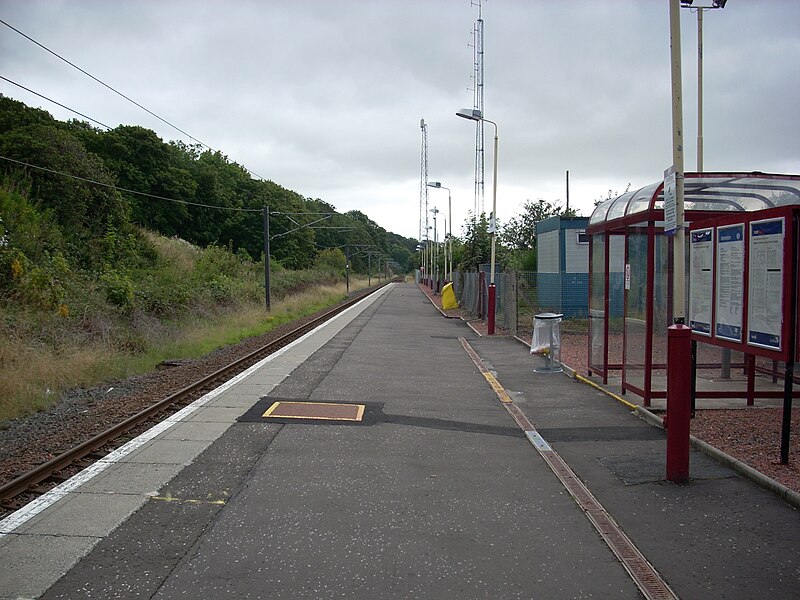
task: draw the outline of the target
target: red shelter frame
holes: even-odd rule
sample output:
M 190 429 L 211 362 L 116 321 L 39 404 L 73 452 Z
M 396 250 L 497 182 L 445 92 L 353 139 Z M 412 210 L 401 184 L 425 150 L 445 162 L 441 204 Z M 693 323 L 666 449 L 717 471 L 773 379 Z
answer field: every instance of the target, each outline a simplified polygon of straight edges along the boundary
M 642 397 L 644 406 L 650 406 L 652 399 L 666 397 L 665 371 L 666 328 L 672 321 L 672 264 L 673 238 L 664 234 L 663 182 L 658 182 L 602 203 L 594 211 L 586 231 L 590 235 L 589 318 L 588 370 L 608 383 L 610 374 L 621 373 L 621 393 L 632 392 Z M 745 215 L 767 209 L 794 211 L 783 207 L 800 208 L 800 176 L 754 173 L 685 173 L 685 221 L 695 229 L 702 222 L 717 219 L 719 223 L 745 221 Z M 781 392 L 757 391 L 748 382 L 747 389 L 728 391 L 697 391 L 697 397 L 737 397 L 744 398 L 780 396 Z M 745 364 L 739 365 L 754 373 L 754 364 L 750 357 L 764 356 L 785 362 L 787 355 L 783 352 L 778 359 L 774 352 L 746 345 L 737 345 L 735 349 L 746 353 Z M 622 363 L 610 358 L 609 345 L 614 342 L 611 324 L 622 317 Z M 784 277 L 791 277 L 791 270 L 784 267 Z M 624 241 L 624 250 L 620 252 L 619 241 Z

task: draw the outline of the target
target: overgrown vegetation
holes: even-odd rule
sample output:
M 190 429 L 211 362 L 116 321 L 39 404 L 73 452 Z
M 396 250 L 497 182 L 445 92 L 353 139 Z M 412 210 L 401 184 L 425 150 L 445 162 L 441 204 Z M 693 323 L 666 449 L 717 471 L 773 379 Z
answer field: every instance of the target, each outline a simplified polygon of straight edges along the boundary
M 291 271 L 273 263 L 273 309 L 267 314 L 264 307 L 263 264 L 231 253 L 228 249 L 215 246 L 202 250 L 177 238 L 166 238 L 150 232 L 141 232 L 137 243 L 147 247 L 154 261 L 148 268 L 104 271 L 96 278 L 62 265 L 40 266 L 28 260 L 4 286 L 0 317 L 0 422 L 45 408 L 55 402 L 63 391 L 78 386 L 84 387 L 150 370 L 164 358 L 195 357 L 334 304 L 346 296 L 342 272 L 327 268 Z M 351 290 L 367 283 L 351 280 Z M 9 253 L 7 244 L 0 253 Z
M 0 253 L 0 422 L 50 405 L 69 387 L 91 385 L 151 368 L 165 357 L 193 356 L 331 304 L 344 297 L 345 249 L 350 251 L 351 274 L 367 271 L 366 247 L 383 257 L 382 267 L 405 270 L 416 242 L 385 231 L 359 212 L 342 215 L 320 200 L 307 199 L 274 183 L 254 180 L 244 169 L 221 155 L 176 143 L 163 143 L 151 130 L 125 126 L 103 132 L 80 122 L 58 122 L 46 113 L 0 95 Z M 272 311 L 265 315 L 262 207 L 270 208 Z M 304 227 L 321 216 L 336 229 L 320 230 Z M 287 304 L 287 300 L 304 293 L 301 305 Z

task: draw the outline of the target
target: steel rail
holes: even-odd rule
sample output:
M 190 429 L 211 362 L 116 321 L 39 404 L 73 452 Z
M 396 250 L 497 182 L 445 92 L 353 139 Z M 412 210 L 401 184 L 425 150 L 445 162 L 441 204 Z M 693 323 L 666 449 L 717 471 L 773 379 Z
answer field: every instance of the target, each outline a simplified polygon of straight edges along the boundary
M 285 345 L 355 304 L 371 293 L 389 284 L 391 280 L 369 289 L 282 336 L 223 367 L 100 433 L 12 480 L 0 486 L 0 500 L 4 504 L 24 493 L 33 491 L 33 487 L 44 482 L 56 473 L 70 466 L 139 425 L 146 422 L 173 405 L 212 382 L 226 376 L 240 368 L 246 363 L 262 356 L 266 356 L 276 351 Z

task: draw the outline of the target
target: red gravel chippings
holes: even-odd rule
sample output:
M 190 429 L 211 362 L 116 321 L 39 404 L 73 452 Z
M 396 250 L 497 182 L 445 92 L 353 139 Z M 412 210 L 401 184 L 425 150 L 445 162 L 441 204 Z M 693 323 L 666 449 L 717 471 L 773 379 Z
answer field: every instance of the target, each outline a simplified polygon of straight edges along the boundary
M 697 410 L 691 425 L 691 434 L 796 492 L 800 494 L 800 408 L 792 408 L 789 460 L 787 465 L 780 464 L 780 455 L 782 420 L 782 408 L 756 407 Z M 563 364 L 585 376 L 588 371 L 587 334 L 561 333 L 561 359 Z M 448 316 L 459 316 L 470 321 L 470 326 L 482 335 L 486 335 L 486 323 L 456 311 L 448 311 Z M 441 306 L 440 296 L 434 295 L 424 286 L 420 286 L 435 305 Z M 508 335 L 505 331 L 497 330 L 496 335 Z

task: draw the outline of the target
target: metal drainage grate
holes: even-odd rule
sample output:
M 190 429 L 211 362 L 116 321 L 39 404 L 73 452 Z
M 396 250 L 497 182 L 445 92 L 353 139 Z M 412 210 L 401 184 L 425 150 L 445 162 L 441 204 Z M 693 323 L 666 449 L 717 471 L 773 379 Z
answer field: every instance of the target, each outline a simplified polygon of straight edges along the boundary
M 346 421 L 360 422 L 363 417 L 366 405 L 362 404 L 348 404 L 313 402 L 297 402 L 277 401 L 272 404 L 267 411 L 262 414 L 263 418 L 300 419 Z

